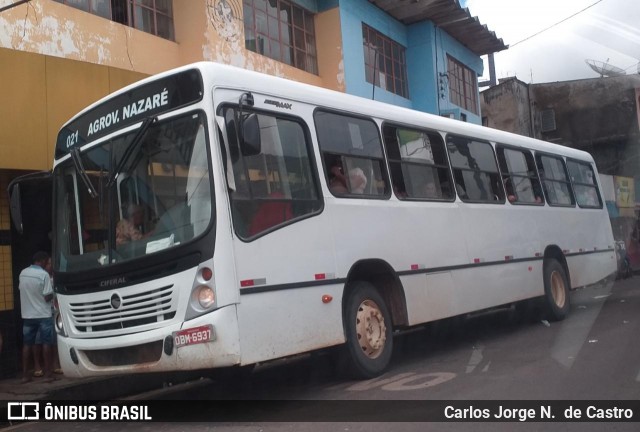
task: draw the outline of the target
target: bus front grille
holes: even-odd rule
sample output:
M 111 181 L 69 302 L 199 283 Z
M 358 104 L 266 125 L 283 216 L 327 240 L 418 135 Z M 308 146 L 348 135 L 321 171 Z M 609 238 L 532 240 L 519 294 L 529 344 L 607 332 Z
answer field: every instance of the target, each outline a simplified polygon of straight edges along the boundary
M 162 354 L 163 340 L 153 342 L 140 345 L 119 348 L 98 350 L 85 350 L 81 351 L 93 365 L 105 367 L 114 366 L 122 366 L 156 362 L 160 360 Z
M 174 319 L 176 312 L 176 302 L 174 296 L 173 284 L 162 288 L 119 296 L 120 303 L 116 309 L 113 305 L 112 298 L 114 294 L 110 292 L 104 294 L 105 298 L 85 303 L 70 303 L 71 316 L 74 326 L 79 332 L 88 333 L 93 333 L 121 329 L 128 329 Z

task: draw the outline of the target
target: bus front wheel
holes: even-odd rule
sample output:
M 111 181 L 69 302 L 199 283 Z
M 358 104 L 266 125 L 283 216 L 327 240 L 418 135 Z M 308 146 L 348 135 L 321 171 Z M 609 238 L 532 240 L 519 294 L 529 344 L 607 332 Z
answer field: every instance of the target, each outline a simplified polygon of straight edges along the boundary
M 357 281 L 350 287 L 346 303 L 345 316 L 345 329 L 347 342 L 345 348 L 346 372 L 355 378 L 368 379 L 380 375 L 387 367 L 391 358 L 393 342 L 391 318 L 386 305 L 381 295 L 369 282 Z
M 547 318 L 552 321 L 559 321 L 564 319 L 568 315 L 570 308 L 570 297 L 568 281 L 564 267 L 555 259 L 550 259 L 544 266 L 544 284 L 545 292 L 544 299 Z

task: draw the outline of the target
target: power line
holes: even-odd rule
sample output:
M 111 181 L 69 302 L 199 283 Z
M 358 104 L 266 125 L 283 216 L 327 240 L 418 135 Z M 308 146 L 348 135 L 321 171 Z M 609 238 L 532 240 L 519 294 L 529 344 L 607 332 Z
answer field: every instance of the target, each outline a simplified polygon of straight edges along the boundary
M 31 0 L 20 0 L 20 1 L 8 5 L 4 7 L 0 8 L 0 12 L 2 12 L 23 4 L 27 3 Z
M 511 48 L 536 36 L 562 23 L 589 9 L 594 6 L 603 1 L 604 0 L 599 0 L 594 3 L 577 12 L 546 28 L 513 44 L 508 47 Z

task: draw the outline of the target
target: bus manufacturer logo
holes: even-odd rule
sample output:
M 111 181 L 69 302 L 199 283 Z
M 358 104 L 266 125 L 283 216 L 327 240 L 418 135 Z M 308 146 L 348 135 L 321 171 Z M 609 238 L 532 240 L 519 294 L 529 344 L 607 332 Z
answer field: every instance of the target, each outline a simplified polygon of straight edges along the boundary
M 265 99 L 264 103 L 267 104 L 276 106 L 278 108 L 282 108 L 291 110 L 292 108 L 292 103 L 289 103 L 278 101 L 267 99 Z
M 122 303 L 122 299 L 120 297 L 117 293 L 115 293 L 111 296 L 110 303 L 113 309 L 119 309 Z
M 126 283 L 126 279 L 123 275 L 123 277 L 119 277 L 106 280 L 100 281 L 99 286 L 102 288 L 107 287 L 111 287 L 122 284 Z

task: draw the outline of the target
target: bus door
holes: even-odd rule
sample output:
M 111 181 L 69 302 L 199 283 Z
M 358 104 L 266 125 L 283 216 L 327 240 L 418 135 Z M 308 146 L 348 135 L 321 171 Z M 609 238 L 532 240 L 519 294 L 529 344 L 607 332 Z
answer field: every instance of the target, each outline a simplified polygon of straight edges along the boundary
M 217 90 L 215 94 L 217 121 L 224 133 L 224 156 L 228 162 L 227 175 L 237 277 L 240 287 L 241 303 L 239 312 L 243 362 L 258 361 L 331 345 L 343 339 L 340 298 L 341 286 L 336 279 L 332 240 L 323 211 L 323 202 L 311 131 L 305 119 L 312 119 L 313 107 L 295 101 L 283 100 L 267 95 L 251 94 L 227 90 Z M 336 300 L 329 305 L 321 303 L 322 295 L 335 291 Z M 321 334 L 309 338 L 320 327 L 324 328 Z M 250 139 L 255 142 L 251 147 L 243 144 Z

